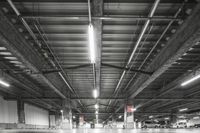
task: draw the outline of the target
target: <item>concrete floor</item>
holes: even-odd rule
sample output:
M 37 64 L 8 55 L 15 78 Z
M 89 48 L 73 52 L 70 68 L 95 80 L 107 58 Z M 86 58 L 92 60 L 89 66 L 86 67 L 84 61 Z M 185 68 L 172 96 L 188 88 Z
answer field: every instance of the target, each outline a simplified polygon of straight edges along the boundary
M 0 133 L 200 133 L 200 128 L 198 129 L 138 129 L 130 130 L 126 129 L 128 130 L 118 129 L 81 129 L 65 130 L 0 130 Z

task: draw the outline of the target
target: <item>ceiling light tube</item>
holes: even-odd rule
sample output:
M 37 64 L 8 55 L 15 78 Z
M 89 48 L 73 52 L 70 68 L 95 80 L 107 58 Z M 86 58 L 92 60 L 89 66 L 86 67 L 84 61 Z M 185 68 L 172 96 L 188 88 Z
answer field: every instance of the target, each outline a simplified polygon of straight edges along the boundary
M 135 108 L 132 108 L 131 111 L 134 112 L 138 109 Z
M 194 119 L 200 119 L 200 117 L 198 116 L 194 117 L 192 118 Z
M 99 107 L 99 105 L 97 104 L 95 104 L 95 109 L 98 109 Z
M 194 77 L 182 83 L 181 86 L 185 86 L 196 80 L 200 78 L 200 74 L 198 75 L 197 75 Z
M 98 114 L 98 111 L 95 111 L 95 114 Z
M 180 109 L 179 112 L 187 111 L 189 109 L 187 108 L 182 108 L 184 109 Z
M 90 57 L 91 63 L 94 64 L 95 62 L 95 57 L 96 59 L 95 55 L 95 51 L 94 36 L 94 29 L 92 24 L 89 24 L 88 29 L 88 35 L 89 43 Z
M 0 80 L 0 84 L 6 87 L 9 87 L 11 85 L 6 82 L 2 80 Z
M 94 98 L 97 98 L 98 96 L 97 90 L 95 90 L 97 89 L 93 90 L 93 94 Z

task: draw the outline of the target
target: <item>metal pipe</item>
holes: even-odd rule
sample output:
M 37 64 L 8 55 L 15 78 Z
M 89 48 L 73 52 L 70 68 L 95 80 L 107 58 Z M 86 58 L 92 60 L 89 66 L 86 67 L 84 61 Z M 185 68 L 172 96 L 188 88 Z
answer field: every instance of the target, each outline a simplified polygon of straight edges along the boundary
M 125 67 L 128 68 L 129 64 L 130 64 L 135 53 L 144 35 L 150 22 L 150 19 L 148 19 L 145 24 L 141 32 L 134 48 L 128 60 L 128 62 L 127 62 Z M 149 15 L 148 16 L 148 17 L 152 17 L 153 16 L 158 5 L 160 1 L 161 0 L 155 0 L 154 4 Z M 124 76 L 125 76 L 126 72 L 126 70 L 124 70 L 116 87 L 114 92 L 117 92 L 122 81 Z M 110 101 L 109 103 L 111 103 Z

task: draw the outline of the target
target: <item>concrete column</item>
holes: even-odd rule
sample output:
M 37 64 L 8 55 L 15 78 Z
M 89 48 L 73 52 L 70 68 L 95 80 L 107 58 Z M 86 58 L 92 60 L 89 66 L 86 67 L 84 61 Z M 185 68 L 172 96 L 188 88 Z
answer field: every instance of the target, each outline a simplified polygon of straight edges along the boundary
M 70 99 L 65 99 L 64 101 L 63 99 L 62 108 L 62 113 L 61 111 L 62 115 L 62 128 L 68 129 L 72 129 L 72 115 L 71 104 Z
M 127 128 L 131 128 L 129 129 L 134 128 L 135 128 L 134 115 L 134 106 L 131 104 L 125 104 L 124 115 L 124 127 Z
M 84 125 L 84 116 L 83 115 L 79 115 L 79 126 L 81 129 Z
M 170 124 L 175 123 L 177 122 L 177 118 L 175 114 L 173 113 L 171 113 L 170 118 Z
M 112 126 L 113 128 L 117 128 L 116 115 L 113 115 L 112 118 Z
M 18 99 L 17 102 L 18 118 L 18 123 L 23 124 L 25 124 L 25 117 L 24 106 L 24 102 L 20 99 Z
M 127 128 L 127 108 L 125 103 L 124 110 L 124 128 Z
M 61 126 L 62 123 L 60 122 L 62 121 L 61 114 L 57 112 L 55 114 L 55 122 L 56 128 L 62 127 Z

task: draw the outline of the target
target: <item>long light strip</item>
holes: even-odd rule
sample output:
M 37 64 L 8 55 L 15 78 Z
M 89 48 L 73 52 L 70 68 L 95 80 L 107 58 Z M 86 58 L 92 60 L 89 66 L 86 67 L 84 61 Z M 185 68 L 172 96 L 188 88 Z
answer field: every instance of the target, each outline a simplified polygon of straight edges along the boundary
M 98 114 L 98 111 L 96 109 L 95 114 Z
M 90 57 L 91 63 L 94 64 L 95 62 L 95 57 L 96 59 L 95 55 L 95 51 L 94 36 L 94 29 L 92 24 L 89 24 L 88 29 L 88 37 L 89 43 Z
M 97 104 L 95 104 L 95 109 L 98 109 L 99 107 L 99 105 Z
M 197 75 L 194 77 L 182 83 L 181 86 L 185 86 L 196 80 L 200 78 L 200 74 L 198 75 Z
M 189 109 L 187 108 L 182 108 L 184 109 L 180 109 L 179 112 L 187 111 Z
M 2 80 L 0 80 L 0 84 L 6 87 L 9 87 L 11 85 L 6 82 Z
M 93 94 L 94 98 L 97 98 L 98 97 L 98 93 L 96 89 L 94 91 L 93 89 Z

